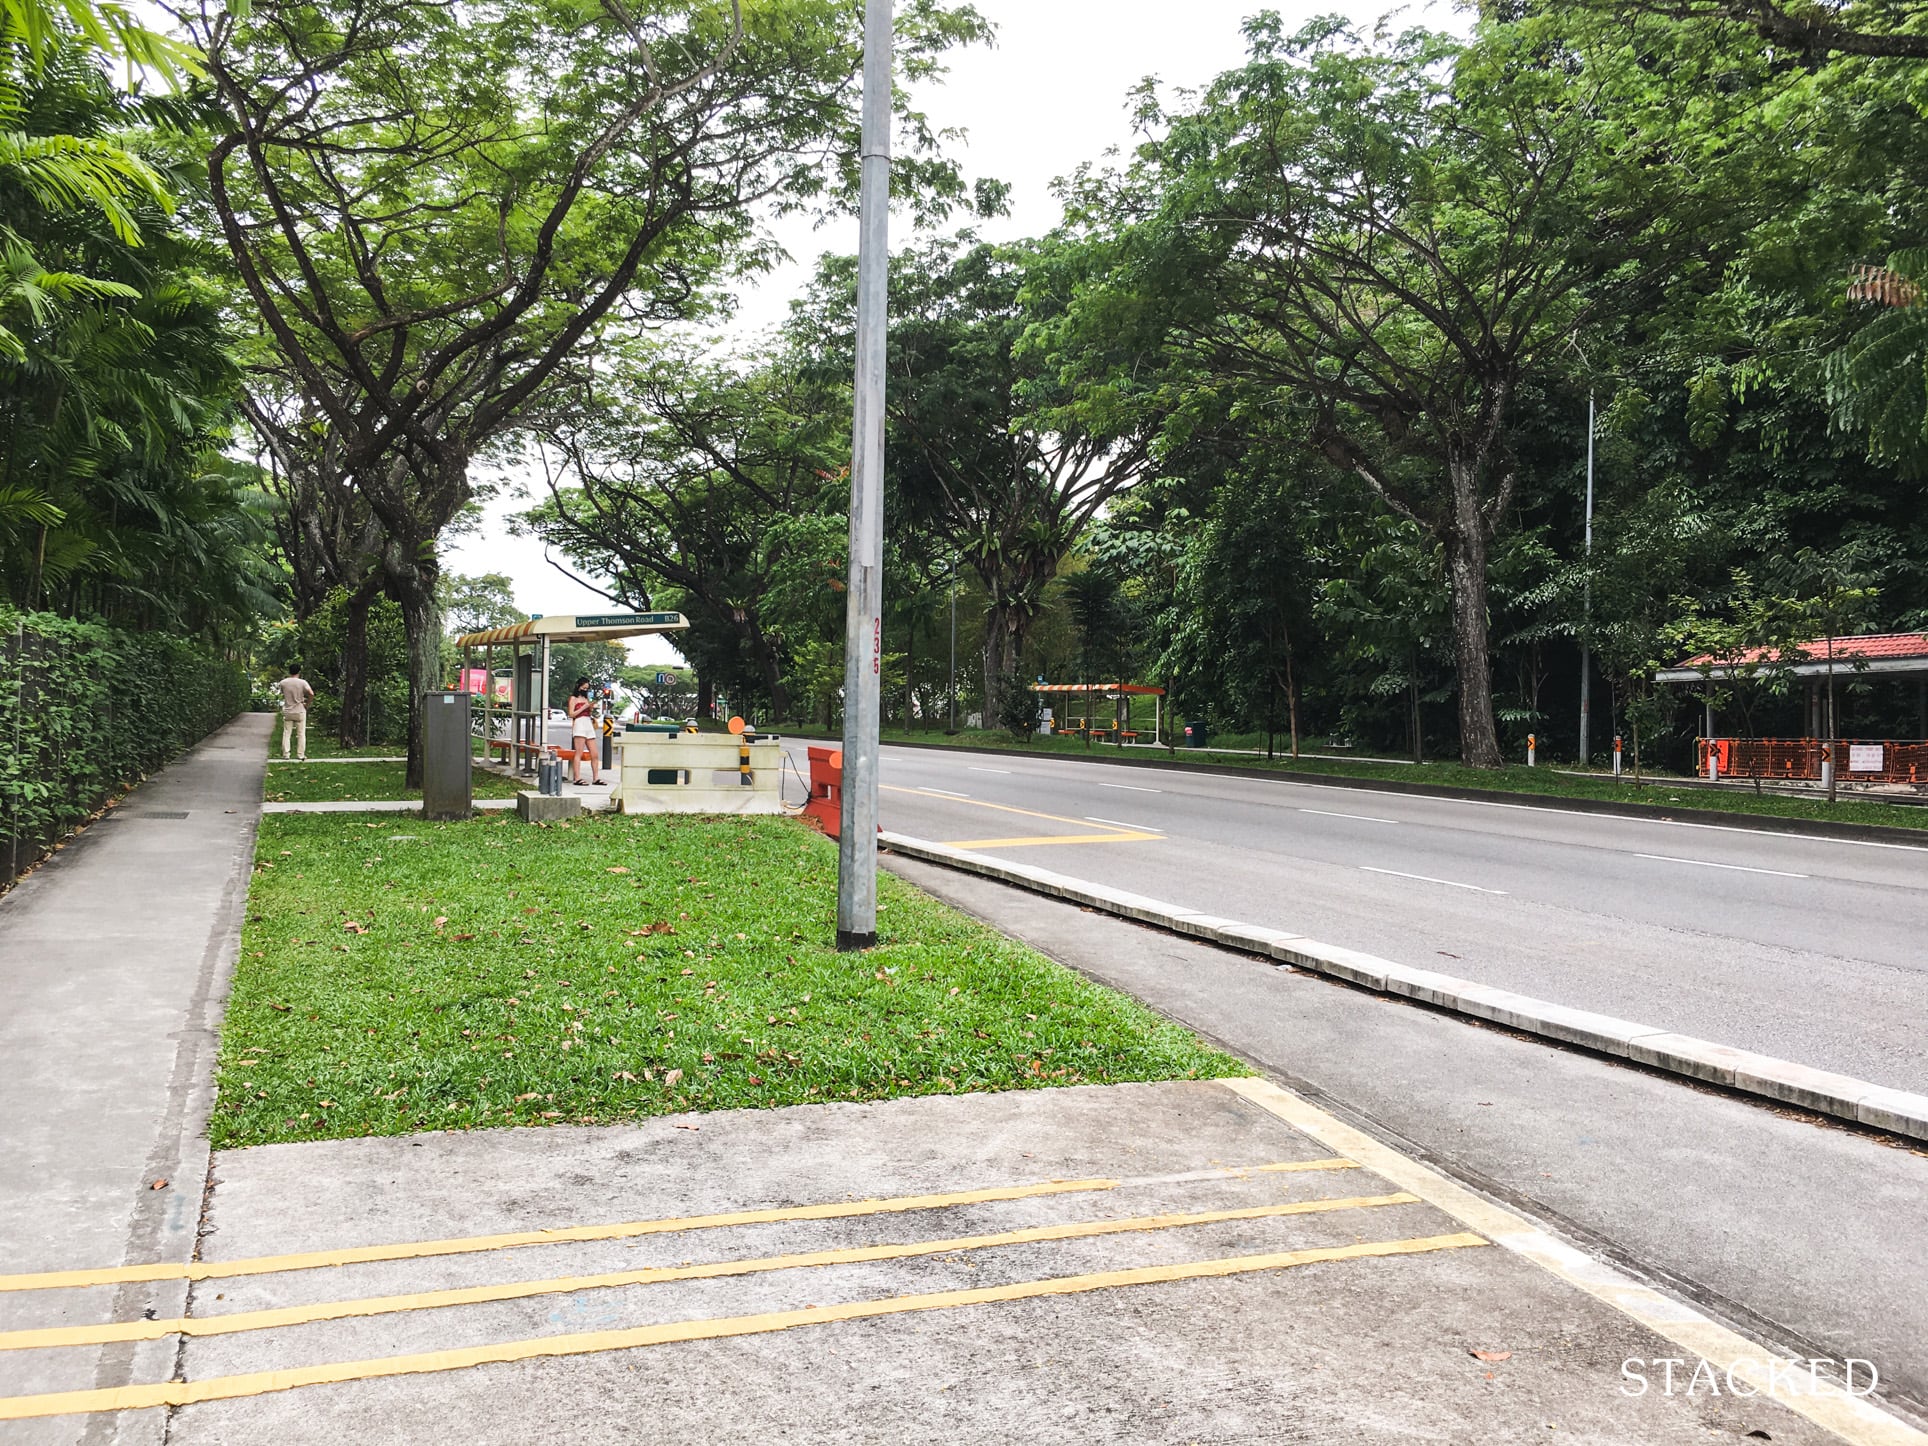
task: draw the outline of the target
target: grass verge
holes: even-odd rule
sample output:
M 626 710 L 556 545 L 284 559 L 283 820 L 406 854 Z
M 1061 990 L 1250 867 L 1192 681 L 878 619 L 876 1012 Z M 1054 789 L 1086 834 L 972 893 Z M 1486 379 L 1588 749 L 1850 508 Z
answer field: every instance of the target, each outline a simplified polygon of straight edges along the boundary
M 318 729 L 311 720 L 306 749 L 310 758 L 397 757 L 406 754 L 406 744 L 370 744 L 344 749 L 332 733 Z M 271 761 L 281 758 L 281 720 L 276 713 L 271 730 L 268 750 Z
M 1507 767 L 1495 770 L 1473 769 L 1451 762 L 1377 763 L 1346 759 L 1275 759 L 1181 747 L 1171 755 L 1159 750 L 1086 742 L 1074 737 L 1039 737 L 1021 742 L 1007 733 L 974 730 L 948 737 L 941 733 L 887 733 L 883 741 L 937 745 L 987 751 L 1040 754 L 1102 760 L 1151 758 L 1207 767 L 1219 766 L 1458 788 L 1499 795 L 1609 800 L 1669 813 L 1688 808 L 1743 815 L 1808 819 L 1928 831 L 1928 806 L 1886 803 L 1848 798 L 1831 805 L 1822 798 L 1808 799 L 1701 786 L 1687 780 L 1649 775 L 1644 784 L 1605 775 L 1573 775 L 1550 768 Z
M 310 802 L 325 801 L 364 802 L 419 799 L 421 790 L 405 787 L 405 763 L 345 763 L 269 764 L 263 797 L 270 802 Z M 475 797 L 513 797 L 516 793 L 533 789 L 533 782 L 512 780 L 478 769 L 473 772 L 473 792 Z
M 1123 996 L 1091 983 L 888 875 L 880 878 L 880 945 L 860 955 L 834 951 L 836 847 L 790 819 L 627 818 L 608 814 L 540 830 L 504 818 L 437 824 L 337 815 L 269 815 L 262 820 L 240 957 L 222 1039 L 211 1139 L 217 1148 L 281 1141 L 546 1122 L 599 1123 L 678 1111 L 1249 1073 L 1240 1063 Z

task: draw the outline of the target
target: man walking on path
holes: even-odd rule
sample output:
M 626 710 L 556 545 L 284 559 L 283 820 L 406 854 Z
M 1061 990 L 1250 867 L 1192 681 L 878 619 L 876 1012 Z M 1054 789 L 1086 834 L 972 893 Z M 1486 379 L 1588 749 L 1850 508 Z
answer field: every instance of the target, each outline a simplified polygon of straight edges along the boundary
M 308 702 L 315 696 L 311 685 L 300 676 L 301 668 L 298 663 L 290 666 L 289 674 L 276 685 L 282 697 L 282 754 L 284 761 L 288 758 L 291 733 L 295 736 L 297 743 L 297 757 L 304 762 L 306 757 L 306 718 Z

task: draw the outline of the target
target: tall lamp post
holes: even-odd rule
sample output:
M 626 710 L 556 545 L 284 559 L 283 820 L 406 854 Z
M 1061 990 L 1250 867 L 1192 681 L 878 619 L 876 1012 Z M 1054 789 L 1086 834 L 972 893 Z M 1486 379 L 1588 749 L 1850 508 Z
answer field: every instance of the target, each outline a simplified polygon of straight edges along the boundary
M 864 29 L 859 260 L 857 299 L 844 703 L 843 759 L 836 942 L 840 950 L 864 949 L 875 944 L 881 653 L 882 501 L 893 21 L 891 0 L 866 0 Z
M 1586 633 L 1590 631 L 1591 597 L 1590 565 L 1594 500 L 1594 450 L 1595 428 L 1594 395 L 1589 391 L 1588 414 L 1584 547 L 1588 570 L 1583 581 L 1583 605 L 1584 617 L 1581 664 L 1579 719 L 1579 745 L 1580 767 L 1587 768 L 1590 757 L 1590 645 Z

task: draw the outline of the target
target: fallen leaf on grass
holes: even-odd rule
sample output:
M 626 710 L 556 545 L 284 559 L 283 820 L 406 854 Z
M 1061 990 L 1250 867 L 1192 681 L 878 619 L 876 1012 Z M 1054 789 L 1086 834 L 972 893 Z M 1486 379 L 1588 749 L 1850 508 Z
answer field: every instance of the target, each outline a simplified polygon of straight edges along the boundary
M 515 1103 L 525 1102 L 539 1097 L 539 1092 L 529 1092 L 515 1097 Z
M 631 871 L 626 867 L 622 866 L 613 866 L 606 869 L 607 873 L 619 875 L 627 874 Z
M 444 925 L 448 922 L 447 916 L 442 916 L 438 915 L 434 920 L 433 927 L 438 930 L 442 929 Z
M 673 1088 L 682 1080 L 684 1071 L 680 1068 L 668 1070 L 664 1077 L 665 1088 Z
M 622 1071 L 612 1075 L 612 1080 L 633 1083 L 640 1082 L 637 1076 L 630 1072 L 626 1071 Z
M 448 936 L 454 941 L 462 942 L 473 941 L 477 936 L 472 933 L 459 933 Z
M 354 920 L 349 920 L 344 922 L 343 929 L 356 935 L 361 935 L 367 932 L 366 927 Z
M 541 1113 L 541 1118 L 548 1119 L 560 1118 L 561 1111 L 545 1111 Z
M 291 1012 L 292 1006 L 270 1002 L 266 1006 L 274 1011 L 286 1013 Z
M 1492 1351 L 1473 1349 L 1468 1353 L 1475 1358 L 1487 1362 L 1501 1362 L 1511 1359 L 1512 1351 Z

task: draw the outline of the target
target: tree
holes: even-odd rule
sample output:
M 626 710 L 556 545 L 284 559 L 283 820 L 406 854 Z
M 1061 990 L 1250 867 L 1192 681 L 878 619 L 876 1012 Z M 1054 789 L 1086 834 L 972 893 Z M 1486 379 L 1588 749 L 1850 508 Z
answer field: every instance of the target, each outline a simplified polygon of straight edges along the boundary
M 36 33 L 9 10 L 9 42 L 0 50 L 0 249 L 0 569 L 5 596 L 21 607 L 95 616 L 130 627 L 206 634 L 226 641 L 250 631 L 256 614 L 275 608 L 273 568 L 265 548 L 269 510 L 252 470 L 224 457 L 238 381 L 219 289 L 205 272 L 203 254 L 171 224 L 162 164 L 184 118 L 171 98 L 137 99 L 114 89 L 102 68 L 103 53 L 63 19 Z M 125 16 L 96 22 L 112 35 Z
M 982 654 L 986 719 L 1000 717 L 1004 681 L 1018 674 L 1026 637 L 1059 566 L 1106 504 L 1148 473 L 1161 405 L 1156 360 L 1080 352 L 1075 375 L 1067 355 L 1080 338 L 1051 331 L 1062 315 L 1078 262 L 1055 242 L 993 247 L 966 232 L 903 252 L 892 260 L 887 463 L 897 513 L 908 527 L 927 528 L 976 575 L 988 595 Z M 854 258 L 828 258 L 795 322 L 800 345 L 845 367 L 854 335 Z
M 644 6 L 553 7 L 531 0 L 460 12 L 433 0 L 263 0 L 244 13 L 206 4 L 186 12 L 224 118 L 207 161 L 213 207 L 242 282 L 289 372 L 341 440 L 342 462 L 384 532 L 383 579 L 409 622 L 411 685 L 416 697 L 436 686 L 441 631 L 435 610 L 436 539 L 470 501 L 473 460 L 585 381 L 604 323 L 644 327 L 701 313 L 706 289 L 728 266 L 759 259 L 752 203 L 796 204 L 850 186 L 860 34 L 857 15 L 835 0 L 664 0 Z M 908 72 L 928 71 L 943 48 L 985 33 L 976 12 L 912 0 L 898 30 Z M 928 155 L 931 135 L 910 115 L 903 169 L 914 193 L 943 202 L 962 191 L 954 172 Z M 410 728 L 409 779 L 420 778 L 420 718 Z
M 1674 118 L 1645 58 L 1608 26 L 1536 13 L 1514 24 L 1484 23 L 1473 45 L 1417 30 L 1369 46 L 1335 20 L 1286 36 L 1274 14 L 1250 22 L 1251 63 L 1218 79 L 1192 109 L 1170 115 L 1147 95 L 1140 121 L 1155 133 L 1130 176 L 1084 180 L 1079 207 L 1090 226 L 1130 217 L 1109 291 L 1157 299 L 1175 336 L 1215 374 L 1271 392 L 1277 410 L 1303 413 L 1302 439 L 1442 547 L 1452 608 L 1462 758 L 1475 766 L 1498 766 L 1489 629 L 1489 558 L 1495 537 L 1513 521 L 1521 479 L 1511 432 L 1516 401 L 1529 376 L 1558 366 L 1572 338 L 1647 309 L 1718 261 L 1745 212 L 1708 179 L 1729 175 Z
M 791 716 L 783 638 L 765 606 L 774 588 L 790 593 L 776 615 L 798 620 L 835 602 L 844 545 L 838 513 L 847 485 L 835 468 L 848 443 L 842 391 L 787 352 L 771 356 L 744 370 L 674 349 L 637 355 L 616 367 L 592 394 L 593 405 L 547 433 L 563 461 L 549 475 L 549 502 L 527 515 L 526 523 L 580 568 L 608 581 L 610 595 L 629 606 L 648 609 L 667 586 L 687 609 L 700 610 L 729 637 L 779 718 Z

